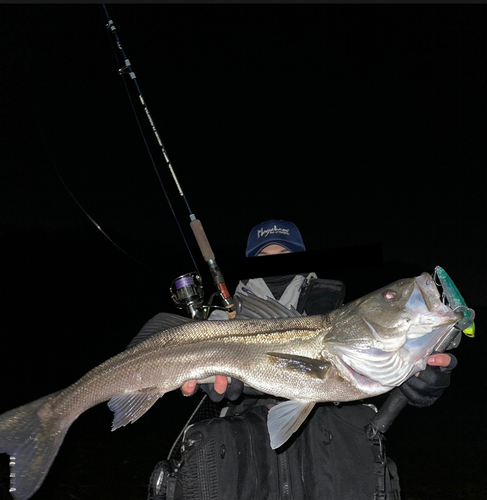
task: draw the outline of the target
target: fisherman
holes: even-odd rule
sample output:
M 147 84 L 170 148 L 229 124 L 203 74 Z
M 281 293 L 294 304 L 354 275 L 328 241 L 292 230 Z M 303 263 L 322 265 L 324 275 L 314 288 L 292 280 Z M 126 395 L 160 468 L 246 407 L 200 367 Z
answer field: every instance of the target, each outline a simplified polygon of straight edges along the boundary
M 372 405 L 356 402 L 339 405 L 329 404 L 319 404 L 301 432 L 296 434 L 290 445 L 283 450 L 276 450 L 280 466 L 278 473 L 285 476 L 281 497 L 293 499 L 316 498 L 355 500 L 377 498 L 400 499 L 400 490 L 395 464 L 389 459 L 381 464 L 375 444 L 370 441 L 364 430 L 376 412 Z M 426 369 L 400 386 L 401 391 L 413 406 L 424 407 L 433 404 L 450 384 L 450 374 L 457 362 L 452 354 L 435 354 L 428 358 Z M 303 239 L 296 225 L 288 221 L 273 219 L 259 224 L 252 229 L 247 239 L 246 257 L 274 255 L 306 251 Z M 258 278 L 239 282 L 235 292 L 237 296 L 247 289 L 261 298 L 272 297 L 287 307 L 302 308 L 302 297 L 306 290 L 321 282 L 314 273 L 287 276 Z M 242 382 L 233 379 L 229 385 L 226 376 L 217 375 L 214 384 L 201 385 L 212 401 L 218 402 L 225 398 L 234 401 L 241 396 L 244 387 Z M 230 404 L 226 415 L 243 414 L 242 407 L 265 414 L 270 404 L 278 403 L 265 395 L 256 396 L 253 389 L 245 387 L 245 393 L 250 394 L 238 406 Z M 267 435 L 264 417 L 263 426 L 250 420 L 245 432 L 262 433 L 262 441 Z M 185 382 L 181 389 L 184 395 L 190 396 L 197 390 L 197 382 L 193 380 Z M 214 311 L 209 319 L 229 319 L 224 311 Z M 329 310 L 313 311 L 313 314 L 330 312 Z M 386 495 L 380 497 L 377 492 L 384 490 Z M 243 428 L 235 426 L 235 432 L 240 432 Z M 321 288 L 326 292 L 326 283 Z

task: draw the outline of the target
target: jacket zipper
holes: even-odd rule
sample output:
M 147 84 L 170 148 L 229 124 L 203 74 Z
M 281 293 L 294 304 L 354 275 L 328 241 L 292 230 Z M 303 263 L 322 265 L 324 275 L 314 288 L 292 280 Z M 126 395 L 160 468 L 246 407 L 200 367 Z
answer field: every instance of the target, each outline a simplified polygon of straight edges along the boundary
M 254 490 L 253 488 L 254 493 L 253 498 L 257 494 L 259 481 L 258 472 L 253 468 L 255 467 L 254 462 L 254 456 L 253 443 L 252 439 L 253 433 L 246 419 L 244 417 L 242 420 L 245 428 L 245 432 L 248 437 L 249 448 L 250 462 L 252 469 L 252 477 L 254 477 Z
M 283 452 L 277 455 L 279 468 L 279 474 L 281 494 L 281 499 L 291 499 L 290 484 L 290 479 L 288 469 L 288 461 L 286 452 Z

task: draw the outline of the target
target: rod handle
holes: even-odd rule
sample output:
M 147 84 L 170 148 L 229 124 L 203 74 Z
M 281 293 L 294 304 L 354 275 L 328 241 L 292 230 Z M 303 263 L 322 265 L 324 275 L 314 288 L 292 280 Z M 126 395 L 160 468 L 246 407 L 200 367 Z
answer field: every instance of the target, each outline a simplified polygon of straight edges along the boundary
M 210 245 L 200 220 L 194 219 L 189 223 L 204 259 L 208 264 L 213 281 L 220 294 L 223 303 L 231 320 L 237 315 L 233 307 L 233 301 L 228 291 L 222 274 L 216 262 L 214 253 Z
M 190 222 L 190 225 L 196 240 L 201 251 L 204 259 L 207 263 L 210 260 L 214 260 L 215 258 L 213 251 L 210 245 L 202 225 L 200 220 L 196 219 Z
M 372 419 L 370 424 L 374 429 L 384 433 L 388 430 L 396 418 L 408 404 L 408 399 L 404 395 L 398 387 L 392 390 L 387 399 L 376 414 Z

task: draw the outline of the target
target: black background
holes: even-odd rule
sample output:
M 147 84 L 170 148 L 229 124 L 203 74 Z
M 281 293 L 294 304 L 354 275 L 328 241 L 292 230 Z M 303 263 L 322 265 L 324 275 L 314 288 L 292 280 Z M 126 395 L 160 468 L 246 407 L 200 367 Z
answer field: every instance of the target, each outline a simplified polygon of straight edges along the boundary
M 405 499 L 483 498 L 485 490 L 485 383 L 482 366 L 485 289 L 485 239 L 487 11 L 485 5 L 107 4 L 108 10 L 192 211 L 201 220 L 231 291 L 240 278 L 260 273 L 259 263 L 243 258 L 248 231 L 256 224 L 271 217 L 292 220 L 301 229 L 309 253 L 272 261 L 292 272 L 316 271 L 320 276 L 345 280 L 348 301 L 394 280 L 443 266 L 477 313 L 477 339 L 464 339 L 456 354 L 459 359 L 452 386 L 437 404 L 427 409 L 407 408 L 389 432 L 388 449 L 399 465 Z M 0 5 L 1 94 L 0 242 L 1 254 L 2 411 L 63 387 L 124 347 L 147 320 L 159 311 L 176 312 L 167 292 L 174 277 L 196 269 L 156 177 L 127 94 L 127 88 L 160 175 L 209 294 L 214 290 L 189 228 L 189 212 L 178 193 L 144 115 L 132 80 L 117 73 L 122 64 L 99 5 Z M 143 498 L 152 466 L 165 455 L 196 401 L 170 393 L 135 425 L 110 433 L 111 414 L 103 404 L 86 413 L 73 425 L 37 499 Z M 112 245 L 73 200 L 63 183 L 104 231 L 138 263 Z M 7 498 L 8 459 L 3 455 L 0 498 Z

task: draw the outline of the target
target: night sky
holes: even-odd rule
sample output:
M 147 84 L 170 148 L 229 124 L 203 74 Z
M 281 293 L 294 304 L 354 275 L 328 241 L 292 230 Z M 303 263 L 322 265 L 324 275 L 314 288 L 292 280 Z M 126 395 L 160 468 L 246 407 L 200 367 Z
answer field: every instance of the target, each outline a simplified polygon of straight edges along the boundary
M 318 271 L 320 276 L 346 280 L 349 300 L 389 282 L 440 266 L 445 267 L 479 317 L 477 340 L 465 339 L 456 353 L 459 360 L 457 383 L 442 408 L 413 412 L 401 431 L 427 427 L 439 442 L 432 419 L 441 418 L 457 430 L 470 420 L 464 436 L 439 440 L 458 443 L 479 441 L 471 415 L 485 408 L 485 383 L 477 367 L 482 346 L 482 311 L 487 307 L 485 222 L 487 78 L 487 9 L 486 5 L 172 4 L 106 4 L 112 20 L 191 209 L 203 225 L 231 291 L 242 276 L 246 238 L 251 227 L 269 218 L 289 219 L 299 226 L 310 254 L 300 272 Z M 121 54 L 105 26 L 107 21 L 99 5 L 0 5 L 0 116 L 1 132 L 0 205 L 2 377 L 5 388 L 1 412 L 66 385 L 103 360 L 123 349 L 145 321 L 160 311 L 176 312 L 167 292 L 173 279 L 198 267 L 203 274 L 207 298 L 214 290 L 189 227 L 189 211 L 177 192 L 129 76 L 120 77 Z M 458 463 L 448 461 L 459 448 L 434 450 L 422 441 L 424 459 L 440 463 L 442 472 L 430 486 L 444 498 L 481 498 L 458 495 L 446 471 Z M 140 446 L 135 427 L 157 429 L 168 407 L 161 403 L 137 424 L 119 432 L 135 447 Z M 132 451 L 152 466 L 168 452 L 150 450 L 151 436 L 144 451 Z M 151 155 L 193 256 L 189 253 L 160 186 Z M 132 259 L 106 239 L 72 198 L 69 191 L 93 219 Z M 102 434 L 110 428 L 110 411 L 98 408 L 92 412 L 104 420 Z M 486 457 L 482 448 L 476 448 L 471 476 Z M 407 473 L 425 486 L 428 473 L 405 468 Z M 417 452 L 409 442 L 396 450 L 403 458 Z M 59 481 L 46 484 L 46 499 L 58 488 Z M 62 454 L 76 468 L 77 452 Z M 140 476 L 141 494 L 129 498 L 144 498 L 145 475 Z M 95 498 L 93 493 L 77 491 L 79 499 Z M 462 420 L 459 407 L 470 416 Z M 68 498 L 69 483 L 61 498 Z

